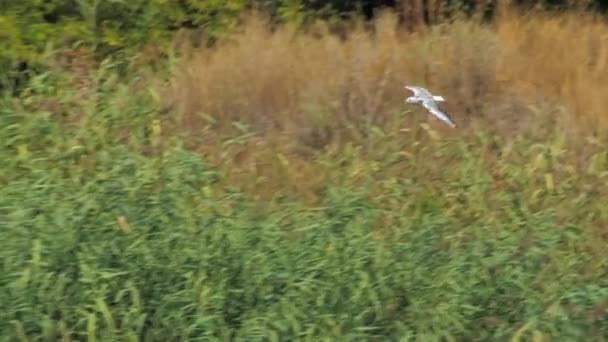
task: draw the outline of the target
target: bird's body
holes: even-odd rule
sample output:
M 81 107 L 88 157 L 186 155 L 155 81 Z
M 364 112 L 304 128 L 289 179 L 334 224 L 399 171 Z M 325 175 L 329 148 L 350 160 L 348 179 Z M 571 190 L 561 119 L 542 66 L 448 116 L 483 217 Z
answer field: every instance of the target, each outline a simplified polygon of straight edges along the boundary
M 405 88 L 413 92 L 415 96 L 407 97 L 406 102 L 413 104 L 420 104 L 432 114 L 450 126 L 450 127 L 455 128 L 456 126 L 452 120 L 444 113 L 439 109 L 437 102 L 442 102 L 446 100 L 442 97 L 432 95 L 429 91 L 424 88 L 416 86 L 405 86 Z

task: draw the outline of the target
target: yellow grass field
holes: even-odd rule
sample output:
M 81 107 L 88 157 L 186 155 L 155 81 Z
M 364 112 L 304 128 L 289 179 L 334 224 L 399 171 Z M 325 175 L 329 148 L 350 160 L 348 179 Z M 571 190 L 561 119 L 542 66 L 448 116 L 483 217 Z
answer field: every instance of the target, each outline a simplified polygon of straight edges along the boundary
M 399 24 L 395 12 L 383 12 L 371 24 L 355 21 L 343 26 L 337 35 L 323 22 L 301 31 L 289 24 L 271 31 L 262 15 L 249 15 L 235 33 L 214 48 L 192 49 L 187 46 L 181 50 L 183 57 L 174 67 L 175 73 L 163 99 L 163 106 L 172 110 L 171 122 L 191 134 L 192 146 L 209 155 L 222 150 L 216 144 L 222 135 L 237 132 L 232 122 L 237 121 L 254 126 L 257 140 L 248 147 L 241 147 L 234 158 L 244 166 L 248 158 L 259 159 L 261 154 L 282 154 L 294 164 L 293 182 L 297 186 L 313 180 L 307 158 L 309 152 L 349 142 L 364 144 L 373 127 L 390 132 L 416 130 L 420 123 L 427 123 L 442 134 L 453 138 L 470 136 L 483 131 L 493 132 L 504 139 L 526 133 L 547 139 L 556 133 L 565 133 L 573 146 L 594 137 L 605 136 L 608 100 L 608 29 L 605 19 L 587 14 L 552 15 L 540 13 L 523 14 L 505 10 L 492 24 L 481 24 L 473 20 L 459 20 L 427 28 L 421 26 L 412 32 Z M 404 99 L 410 93 L 402 87 L 407 84 L 424 86 L 447 99 L 441 106 L 456 121 L 458 128 L 454 131 L 432 117 L 423 109 L 405 104 Z M 413 143 L 418 139 L 402 132 L 399 139 Z M 237 172 L 248 172 L 231 166 Z

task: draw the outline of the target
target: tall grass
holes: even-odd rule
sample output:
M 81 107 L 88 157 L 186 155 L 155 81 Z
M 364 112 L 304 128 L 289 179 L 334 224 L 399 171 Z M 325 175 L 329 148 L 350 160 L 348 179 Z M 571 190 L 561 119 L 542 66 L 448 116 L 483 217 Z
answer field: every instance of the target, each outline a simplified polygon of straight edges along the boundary
M 473 21 L 446 23 L 421 32 L 410 33 L 397 23 L 397 17 L 391 12 L 384 12 L 374 23 L 371 31 L 360 22 L 355 22 L 344 39 L 329 32 L 329 28 L 322 23 L 303 33 L 290 24 L 271 32 L 263 17 L 250 15 L 243 30 L 216 48 L 194 51 L 178 65 L 170 98 L 191 121 L 203 112 L 224 123 L 248 119 L 263 125 L 287 128 L 311 126 L 316 117 L 310 111 L 324 111 L 333 125 L 345 125 L 353 121 L 383 123 L 396 111 L 402 110 L 405 84 L 423 84 L 449 97 L 447 105 L 458 121 L 466 123 L 483 115 L 494 120 L 500 117 L 519 115 L 518 119 L 528 119 L 526 113 L 513 113 L 513 108 L 502 108 L 508 104 L 527 104 L 548 101 L 552 110 L 564 104 L 573 117 L 592 124 L 605 123 L 606 91 L 606 64 L 608 27 L 602 19 L 580 14 L 553 16 L 538 14 L 526 16 L 506 11 L 491 26 L 478 24 Z
M 367 142 L 372 132 L 395 133 L 401 130 L 415 130 L 421 122 L 427 122 L 443 135 L 454 137 L 468 135 L 479 129 L 489 130 L 509 139 L 521 134 L 531 134 L 543 139 L 553 132 L 553 124 L 567 132 L 570 144 L 605 132 L 607 98 L 603 95 L 608 89 L 606 58 L 608 46 L 604 41 L 608 28 L 602 19 L 587 15 L 548 16 L 541 14 L 527 15 L 504 10 L 493 25 L 485 25 L 472 21 L 455 21 L 412 33 L 400 26 L 395 15 L 390 12 L 381 13 L 371 26 L 355 20 L 342 35 L 332 34 L 331 28 L 322 23 L 303 29 L 290 24 L 271 31 L 263 16 L 249 15 L 240 30 L 214 48 L 182 49 L 182 58 L 176 63 L 174 76 L 164 96 L 164 105 L 175 110 L 171 120 L 183 132 L 189 132 L 192 144 L 207 156 L 223 149 L 217 148 L 218 135 L 239 133 L 233 122 L 238 121 L 264 138 L 246 146 L 239 145 L 236 159 L 242 163 L 260 153 L 269 153 L 267 147 L 293 158 L 296 169 L 309 173 L 304 164 L 310 154 L 332 145 L 340 145 L 350 141 L 371 148 Z M 459 125 L 458 130 L 450 130 L 422 110 L 404 104 L 405 84 L 423 85 L 445 97 L 447 101 L 443 106 Z M 402 141 L 413 144 L 419 136 L 400 133 Z
M 356 24 L 342 40 L 320 25 L 304 34 L 289 26 L 270 32 L 258 17 L 252 17 L 242 32 L 212 49 L 192 50 L 175 63 L 168 87 L 161 85 L 162 76 L 135 74 L 128 80 L 118 80 L 105 65 L 92 72 L 84 93 L 62 72 L 36 77 L 20 99 L 3 99 L 0 114 L 0 159 L 7 161 L 0 169 L 0 290 L 0 335 L 3 340 L 389 340 L 607 340 L 608 284 L 606 244 L 608 159 L 600 138 L 581 129 L 576 140 L 567 129 L 574 124 L 603 130 L 602 97 L 583 102 L 582 88 L 598 95 L 604 84 L 600 61 L 574 66 L 606 48 L 598 40 L 543 38 L 544 31 L 570 38 L 575 17 L 505 17 L 493 27 L 460 21 L 413 34 L 396 30 L 396 19 L 388 13 L 377 21 L 373 35 Z M 430 119 L 424 111 L 403 107 L 404 83 L 422 84 L 446 97 L 446 108 L 460 126 L 453 131 Z M 580 33 L 601 34 L 605 25 L 588 17 L 577 24 Z M 571 45 L 580 48 L 552 63 L 544 49 Z M 592 87 L 572 75 L 589 76 Z

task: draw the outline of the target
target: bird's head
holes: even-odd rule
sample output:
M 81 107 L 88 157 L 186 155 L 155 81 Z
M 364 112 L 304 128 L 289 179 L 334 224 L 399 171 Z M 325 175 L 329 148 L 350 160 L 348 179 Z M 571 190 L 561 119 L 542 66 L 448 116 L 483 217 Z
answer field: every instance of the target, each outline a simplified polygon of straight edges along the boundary
M 413 97 L 408 97 L 406 100 L 407 103 L 414 104 L 419 102 L 417 98 Z

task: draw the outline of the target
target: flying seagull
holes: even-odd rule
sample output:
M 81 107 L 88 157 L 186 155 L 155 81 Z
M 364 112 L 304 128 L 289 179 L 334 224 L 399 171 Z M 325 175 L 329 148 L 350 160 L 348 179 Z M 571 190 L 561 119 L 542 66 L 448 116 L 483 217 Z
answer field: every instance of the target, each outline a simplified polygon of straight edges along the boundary
M 444 113 L 439 109 L 437 102 L 442 102 L 446 100 L 441 96 L 435 96 L 430 93 L 427 89 L 421 87 L 415 86 L 405 86 L 405 88 L 413 92 L 415 96 L 407 97 L 406 102 L 413 104 L 421 104 L 425 108 L 432 114 L 449 125 L 450 127 L 455 128 L 456 126 L 454 122 Z

